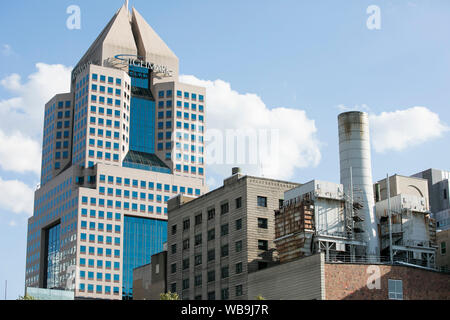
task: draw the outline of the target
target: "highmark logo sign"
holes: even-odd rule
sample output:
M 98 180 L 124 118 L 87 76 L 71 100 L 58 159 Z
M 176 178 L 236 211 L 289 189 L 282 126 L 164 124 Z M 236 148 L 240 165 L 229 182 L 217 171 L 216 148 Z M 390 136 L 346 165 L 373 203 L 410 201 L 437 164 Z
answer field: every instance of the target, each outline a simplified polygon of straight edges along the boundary
M 163 74 L 163 75 L 168 77 L 172 76 L 173 72 L 166 66 L 160 65 L 153 63 L 147 62 L 141 57 L 134 55 L 130 55 L 123 54 L 119 55 L 116 55 L 114 58 L 118 60 L 122 61 L 128 65 L 145 68 L 153 71 L 154 73 L 159 74 Z
M 160 65 L 154 63 L 146 62 L 143 58 L 136 55 L 121 54 L 111 58 L 105 60 L 104 65 L 113 67 L 117 69 L 117 61 L 125 67 L 132 66 L 140 67 L 148 69 L 155 73 L 157 76 L 172 77 L 174 72 L 166 66 Z M 91 64 L 98 65 L 102 65 L 95 62 L 89 61 L 81 65 L 77 65 L 74 69 L 72 73 L 72 80 L 75 80 L 77 76 L 88 68 Z

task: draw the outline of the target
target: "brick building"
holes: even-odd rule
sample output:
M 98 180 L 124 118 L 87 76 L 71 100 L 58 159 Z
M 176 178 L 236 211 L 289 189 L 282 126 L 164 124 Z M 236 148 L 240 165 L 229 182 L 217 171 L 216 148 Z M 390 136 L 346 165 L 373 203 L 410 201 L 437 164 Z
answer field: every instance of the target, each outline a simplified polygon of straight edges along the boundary
M 314 255 L 253 273 L 249 274 L 248 293 L 250 300 L 261 294 L 265 299 L 278 300 L 386 300 L 390 299 L 399 300 L 450 300 L 450 275 L 417 267 L 402 265 L 372 264 L 327 263 L 324 253 Z

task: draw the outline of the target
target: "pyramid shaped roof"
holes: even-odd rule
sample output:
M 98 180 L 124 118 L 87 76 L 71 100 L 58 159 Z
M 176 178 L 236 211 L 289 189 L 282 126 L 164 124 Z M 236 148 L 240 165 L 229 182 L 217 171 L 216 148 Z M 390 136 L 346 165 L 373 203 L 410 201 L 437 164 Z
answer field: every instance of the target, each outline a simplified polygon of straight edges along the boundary
M 87 51 L 75 68 L 83 65 L 89 62 L 102 66 L 105 60 L 121 54 L 134 55 L 144 58 L 148 62 L 166 66 L 172 71 L 174 77 L 178 77 L 178 58 L 152 28 L 135 8 L 132 9 L 132 15 L 129 13 L 127 4 L 124 4 L 116 13 L 94 42 Z

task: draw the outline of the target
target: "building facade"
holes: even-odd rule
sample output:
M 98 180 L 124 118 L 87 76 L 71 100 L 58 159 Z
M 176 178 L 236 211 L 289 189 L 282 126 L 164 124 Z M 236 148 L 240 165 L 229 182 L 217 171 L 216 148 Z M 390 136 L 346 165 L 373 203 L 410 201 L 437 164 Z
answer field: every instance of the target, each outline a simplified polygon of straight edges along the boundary
M 151 263 L 134 269 L 133 274 L 133 300 L 160 300 L 160 295 L 167 292 L 167 251 L 165 250 L 151 257 Z
M 34 212 L 28 223 L 26 270 L 25 287 L 73 290 L 76 298 L 109 299 L 132 299 L 132 269 L 149 263 L 152 255 L 160 252 L 167 237 L 167 200 L 179 193 L 195 197 L 206 193 L 204 172 L 205 88 L 178 83 L 178 59 L 134 8 L 131 13 L 125 4 L 114 16 L 72 71 L 71 92 L 57 95 L 46 104 L 44 118 L 41 184 L 35 192 Z
M 261 296 L 269 300 L 450 300 L 450 278 L 448 274 L 424 269 L 418 267 L 397 265 L 361 263 L 338 263 L 326 262 L 325 253 L 320 253 L 315 255 L 299 259 L 250 274 L 248 286 L 249 296 L 254 297 Z
M 449 251 L 450 243 L 450 229 L 445 229 L 447 230 L 442 230 L 437 232 L 437 239 L 438 251 L 436 255 L 436 264 L 438 269 L 443 271 L 450 272 L 450 255 Z
M 381 255 L 386 257 L 390 256 L 392 240 L 392 252 L 394 260 L 400 260 L 432 268 L 436 268 L 436 221 L 432 219 L 428 199 L 428 185 L 426 180 L 418 177 L 409 177 L 394 175 L 389 178 L 389 198 L 388 195 L 388 182 L 387 178 L 379 181 L 374 184 L 375 202 L 375 210 L 380 226 L 380 239 Z
M 428 182 L 430 208 L 433 218 L 436 220 L 437 230 L 445 230 L 450 229 L 450 172 L 448 171 L 433 169 L 429 169 L 413 175 L 415 177 L 426 179 Z
M 247 285 L 249 273 L 268 267 L 276 260 L 274 241 L 274 211 L 282 205 L 284 192 L 297 186 L 299 184 L 235 174 L 224 181 L 223 186 L 196 199 L 182 195 L 168 201 L 168 256 L 167 260 L 168 274 L 168 290 L 177 293 L 182 299 L 201 300 L 249 300 Z
M 343 185 L 325 181 L 314 180 L 285 192 L 283 207 L 275 212 L 275 241 L 281 264 L 304 256 L 309 256 L 321 251 L 325 251 L 327 260 L 343 258 L 354 261 L 356 249 L 360 247 L 364 252 L 365 242 L 357 240 L 357 229 L 354 225 L 354 219 L 349 209 L 349 195 L 345 194 Z

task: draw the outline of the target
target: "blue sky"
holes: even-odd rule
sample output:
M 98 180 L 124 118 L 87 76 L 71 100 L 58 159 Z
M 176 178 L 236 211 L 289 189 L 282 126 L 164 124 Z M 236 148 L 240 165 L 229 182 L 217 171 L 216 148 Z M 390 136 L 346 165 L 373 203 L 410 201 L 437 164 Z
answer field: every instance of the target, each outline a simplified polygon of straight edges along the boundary
M 315 129 L 307 134 L 318 146 L 310 147 L 306 141 L 294 140 L 300 150 L 304 147 L 320 152 L 320 157 L 301 166 L 292 165 L 293 172 L 288 179 L 305 183 L 313 178 L 339 182 L 337 115 L 345 108 L 359 108 L 369 113 L 377 131 L 372 134 L 378 137 L 372 151 L 373 180 L 382 179 L 387 173 L 409 175 L 431 167 L 448 170 L 450 110 L 450 36 L 450 2 L 446 0 L 425 1 L 329 0 L 315 1 L 283 0 L 279 1 L 249 0 L 208 1 L 204 0 L 180 1 L 160 1 L 132 0 L 129 6 L 135 6 L 180 59 L 180 74 L 193 76 L 204 81 L 223 80 L 245 100 L 247 92 L 257 95 L 269 113 L 280 107 L 304 111 L 308 121 L 314 121 Z M 74 66 L 123 2 L 119 0 L 61 0 L 31 1 L 3 1 L 0 13 L 0 81 L 0 114 L 6 102 L 35 88 L 24 84 L 30 81 L 29 76 L 37 72 L 36 64 Z M 8 299 L 23 294 L 26 238 L 26 210 L 3 204 L 0 196 L 0 292 L 4 293 L 4 281 L 8 278 Z M 2 162 L 2 137 L 0 133 L 0 182 L 17 180 L 33 190 L 40 179 L 34 170 L 12 170 Z M 27 131 L 20 122 L 0 122 L 0 131 L 7 135 L 12 125 L 30 145 L 41 140 L 39 134 Z M 81 30 L 69 30 L 66 26 L 68 5 L 78 5 L 81 9 Z M 381 11 L 381 30 L 369 30 L 365 24 L 370 15 L 365 12 L 369 5 L 378 5 Z M 14 90 L 12 74 L 20 75 L 22 91 Z M 216 184 L 224 177 L 215 171 L 212 175 Z M 397 129 L 384 136 L 389 128 Z M 299 121 L 299 126 L 311 122 Z M 409 141 L 404 135 L 413 136 Z M 28 197 L 17 201 L 29 201 Z

